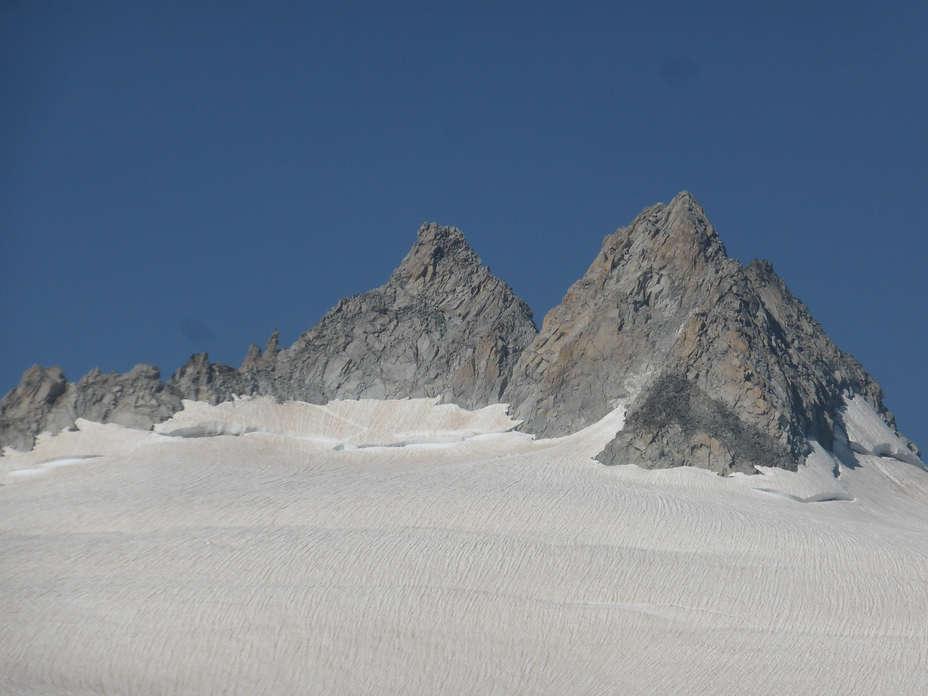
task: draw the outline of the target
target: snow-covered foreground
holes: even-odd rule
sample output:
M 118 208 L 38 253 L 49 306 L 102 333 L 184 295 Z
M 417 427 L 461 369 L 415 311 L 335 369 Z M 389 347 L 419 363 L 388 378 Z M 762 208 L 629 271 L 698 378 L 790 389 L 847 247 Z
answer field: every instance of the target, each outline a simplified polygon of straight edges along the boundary
M 338 402 L 323 407 L 245 400 L 212 408 L 193 404 L 153 434 L 82 422 L 81 431 L 44 438 L 33 452 L 0 459 L 0 693 L 19 694 L 928 694 L 928 474 L 919 462 L 886 457 L 899 451 L 865 404 L 848 404 L 845 465 L 820 450 L 799 473 L 777 471 L 725 479 L 701 470 L 644 471 L 633 466 L 606 468 L 590 460 L 621 425 L 621 412 L 577 435 L 542 442 L 514 432 L 502 406 L 469 413 L 428 401 Z

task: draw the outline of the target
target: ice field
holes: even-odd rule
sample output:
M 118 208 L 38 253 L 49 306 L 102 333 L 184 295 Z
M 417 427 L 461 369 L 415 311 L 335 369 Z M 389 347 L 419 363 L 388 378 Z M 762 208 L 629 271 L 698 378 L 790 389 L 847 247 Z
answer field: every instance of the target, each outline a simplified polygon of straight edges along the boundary
M 0 694 L 552 694 L 928 694 L 928 472 L 860 398 L 848 401 L 844 416 L 848 439 L 831 454 L 819 448 L 798 473 L 767 469 L 761 475 L 724 478 L 698 468 L 648 471 L 632 466 L 606 467 L 591 460 L 622 425 L 621 410 L 576 435 L 545 441 L 515 431 L 503 405 L 471 413 L 429 400 L 337 402 L 319 406 L 255 398 L 215 406 L 193 403 L 151 433 L 81 421 L 79 431 L 43 437 L 31 453 L 6 452 L 0 464 Z

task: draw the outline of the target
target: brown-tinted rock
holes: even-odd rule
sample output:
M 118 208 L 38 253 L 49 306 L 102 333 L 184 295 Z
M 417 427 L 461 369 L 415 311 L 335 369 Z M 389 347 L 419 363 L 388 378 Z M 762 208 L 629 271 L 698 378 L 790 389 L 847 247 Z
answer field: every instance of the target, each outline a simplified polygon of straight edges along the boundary
M 546 436 L 559 436 L 588 426 L 637 394 L 651 375 L 661 371 L 669 357 L 682 324 L 704 301 L 719 273 L 741 264 L 728 259 L 724 247 L 693 197 L 683 192 L 668 205 L 658 204 L 642 212 L 631 225 L 605 238 L 602 249 L 585 275 L 570 288 L 562 303 L 549 312 L 537 337 L 520 359 L 504 399 L 514 404 L 516 417 L 525 419 L 524 430 Z
M 606 464 L 631 463 L 646 467 L 699 466 L 724 474 L 767 466 L 795 469 L 807 454 L 811 437 L 828 449 L 840 437 L 843 397 L 860 394 L 895 432 L 895 422 L 882 403 L 883 393 L 855 359 L 839 350 L 766 262 L 756 261 L 746 267 L 730 258 L 697 200 L 684 191 L 670 202 L 646 209 L 628 226 L 607 237 L 593 264 L 536 331 L 529 308 L 483 265 L 457 228 L 422 225 L 415 244 L 384 286 L 344 299 L 290 347 L 281 350 L 276 329 L 263 352 L 252 344 L 240 369 L 210 362 L 206 353 L 195 355 L 162 386 L 156 367 L 138 366 L 125 375 L 91 372 L 76 384 L 68 384 L 59 368 L 31 367 L 19 387 L 0 401 L 0 444 L 29 448 L 38 432 L 62 430 L 79 417 L 143 428 L 170 417 L 186 398 L 217 404 L 239 395 L 271 395 L 279 399 L 322 403 L 336 399 L 434 397 L 472 409 L 503 401 L 511 404 L 525 431 L 548 437 L 572 433 L 598 420 L 619 406 L 627 407 L 625 426 L 597 457 Z
M 893 428 L 892 416 L 882 404 L 882 391 L 853 358 L 839 350 L 766 262 L 755 262 L 746 268 L 728 256 L 699 204 L 685 191 L 666 206 L 658 205 L 643 212 L 632 224 L 607 238 L 601 253 L 584 278 L 572 287 L 564 303 L 549 314 L 535 343 L 524 353 L 507 397 L 518 403 L 516 415 L 525 418 L 529 429 L 556 435 L 589 425 L 622 401 L 629 404 L 625 427 L 597 458 L 605 463 L 634 463 L 645 467 L 700 466 L 725 474 L 735 471 L 749 472 L 759 465 L 793 469 L 805 459 L 811 437 L 830 449 L 843 395 L 862 394 Z

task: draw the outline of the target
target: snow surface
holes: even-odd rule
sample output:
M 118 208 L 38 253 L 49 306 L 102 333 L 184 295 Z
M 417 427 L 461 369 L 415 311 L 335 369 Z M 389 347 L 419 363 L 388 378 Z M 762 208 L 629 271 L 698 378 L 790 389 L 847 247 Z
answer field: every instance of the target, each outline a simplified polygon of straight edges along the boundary
M 80 421 L 78 431 L 42 437 L 32 453 L 7 453 L 0 466 L 0 694 L 928 694 L 928 474 L 917 459 L 904 454 L 863 399 L 854 398 L 843 409 L 848 446 L 836 456 L 818 446 L 798 473 L 764 469 L 762 475 L 723 478 L 698 468 L 647 471 L 634 466 L 604 467 L 591 459 L 624 423 L 622 408 L 581 433 L 549 441 L 518 433 L 502 406 L 470 413 L 429 400 L 334 402 L 323 407 L 248 398 L 215 407 L 193 404 L 151 433 Z

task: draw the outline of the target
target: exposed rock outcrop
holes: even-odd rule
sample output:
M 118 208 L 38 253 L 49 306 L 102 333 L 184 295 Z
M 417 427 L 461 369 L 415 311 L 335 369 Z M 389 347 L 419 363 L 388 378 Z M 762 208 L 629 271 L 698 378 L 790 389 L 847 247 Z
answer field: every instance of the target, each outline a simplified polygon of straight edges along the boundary
M 699 466 L 724 474 L 767 466 L 795 469 L 806 457 L 811 437 L 827 448 L 846 439 L 840 413 L 847 396 L 859 394 L 897 435 L 893 417 L 882 404 L 882 391 L 855 359 L 839 350 L 766 262 L 757 260 L 746 267 L 730 257 L 696 200 L 684 191 L 670 202 L 645 209 L 630 225 L 608 236 L 590 268 L 548 315 L 538 333 L 528 306 L 486 268 L 457 229 L 430 224 L 420 227 L 415 244 L 384 286 L 344 299 L 290 347 L 281 350 L 276 330 L 263 351 L 253 343 L 239 369 L 209 361 L 207 353 L 195 355 L 163 386 L 156 367 L 141 365 L 124 375 L 92 373 L 70 385 L 58 368 L 31 367 L 19 387 L 0 401 L 0 445 L 29 449 L 37 433 L 71 428 L 78 417 L 144 429 L 173 415 L 185 399 L 219 403 L 240 395 L 272 395 L 278 399 L 322 403 L 337 399 L 435 397 L 472 409 L 500 402 L 510 403 L 524 430 L 546 438 L 567 434 L 592 424 L 619 406 L 627 407 L 625 426 L 597 457 L 603 464 L 632 463 L 645 467 Z
M 37 365 L 26 371 L 19 386 L 4 397 L 0 403 L 0 446 L 26 450 L 32 447 L 38 434 L 44 432 L 56 433 L 73 427 L 78 418 L 105 423 L 114 423 L 132 428 L 149 429 L 153 423 L 165 420 L 181 407 L 180 399 L 165 389 L 157 368 L 151 365 L 139 364 L 126 374 L 109 373 L 105 375 L 95 368 L 76 383 L 68 383 L 60 367 L 43 368 Z
M 31 449 L 38 434 L 45 431 L 58 432 L 71 423 L 68 418 L 61 418 L 61 411 L 54 412 L 56 405 L 67 390 L 68 383 L 60 367 L 44 368 L 35 364 L 25 372 L 19 385 L 0 400 L 0 446 L 8 446 L 21 450 Z
M 239 369 L 209 361 L 207 353 L 195 354 L 162 386 L 156 367 L 139 366 L 126 375 L 103 375 L 96 369 L 76 384 L 69 384 L 59 368 L 32 367 L 19 387 L 5 397 L 0 408 L 0 445 L 31 449 L 37 432 L 57 432 L 72 425 L 77 417 L 147 429 L 179 410 L 182 398 L 217 404 L 239 395 L 272 395 L 279 399 L 323 403 L 333 399 L 394 398 L 435 396 L 473 410 L 499 401 L 521 352 L 537 333 L 530 308 L 484 266 L 458 229 L 430 224 L 421 226 L 414 246 L 384 286 L 342 300 L 317 325 L 305 333 L 289 348 L 280 350 L 277 330 L 271 336 L 263 353 L 253 344 Z
M 182 398 L 217 403 L 231 399 L 233 395 L 270 394 L 279 399 L 321 404 L 333 399 L 392 398 L 437 396 L 466 408 L 478 408 L 498 402 L 521 352 L 537 333 L 530 310 L 505 283 L 490 274 L 458 229 L 428 223 L 419 229 L 416 243 L 384 286 L 344 299 L 287 349 L 280 350 L 276 330 L 263 353 L 253 344 L 239 370 L 209 362 L 205 354 L 196 355 L 169 381 L 167 388 Z
M 659 204 L 643 211 L 630 226 L 606 237 L 602 249 L 584 276 L 571 287 L 561 303 L 546 315 L 541 331 L 522 355 L 504 399 L 515 405 L 517 417 L 525 420 L 524 430 L 544 436 L 559 436 L 579 429 L 594 422 L 639 393 L 647 376 L 660 370 L 670 354 L 682 323 L 705 299 L 715 278 L 726 265 L 741 267 L 737 261 L 728 261 L 724 247 L 705 218 L 694 214 L 695 200 L 683 193 L 669 206 Z
M 527 431 L 552 436 L 574 431 L 594 422 L 620 404 L 629 405 L 625 427 L 597 458 L 604 463 L 634 463 L 645 467 L 700 466 L 722 473 L 753 471 L 756 465 L 794 469 L 806 456 L 810 436 L 829 449 L 835 436 L 836 414 L 844 394 L 859 393 L 891 424 L 892 417 L 882 404 L 882 390 L 852 357 L 840 351 L 766 263 L 756 261 L 746 268 L 728 255 L 701 207 L 689 193 L 683 192 L 668 205 L 659 204 L 644 211 L 633 223 L 606 238 L 600 254 L 582 279 L 572 286 L 562 304 L 549 313 L 537 338 L 523 354 L 504 398 L 516 405 L 516 416 L 524 418 Z
M 420 227 L 415 245 L 383 287 L 344 299 L 313 328 L 302 335 L 291 348 L 280 351 L 274 360 L 276 396 L 319 404 L 332 399 L 389 398 L 437 396 L 466 408 L 477 408 L 499 402 L 519 355 L 537 333 L 530 308 L 484 266 L 458 229 L 431 224 Z

